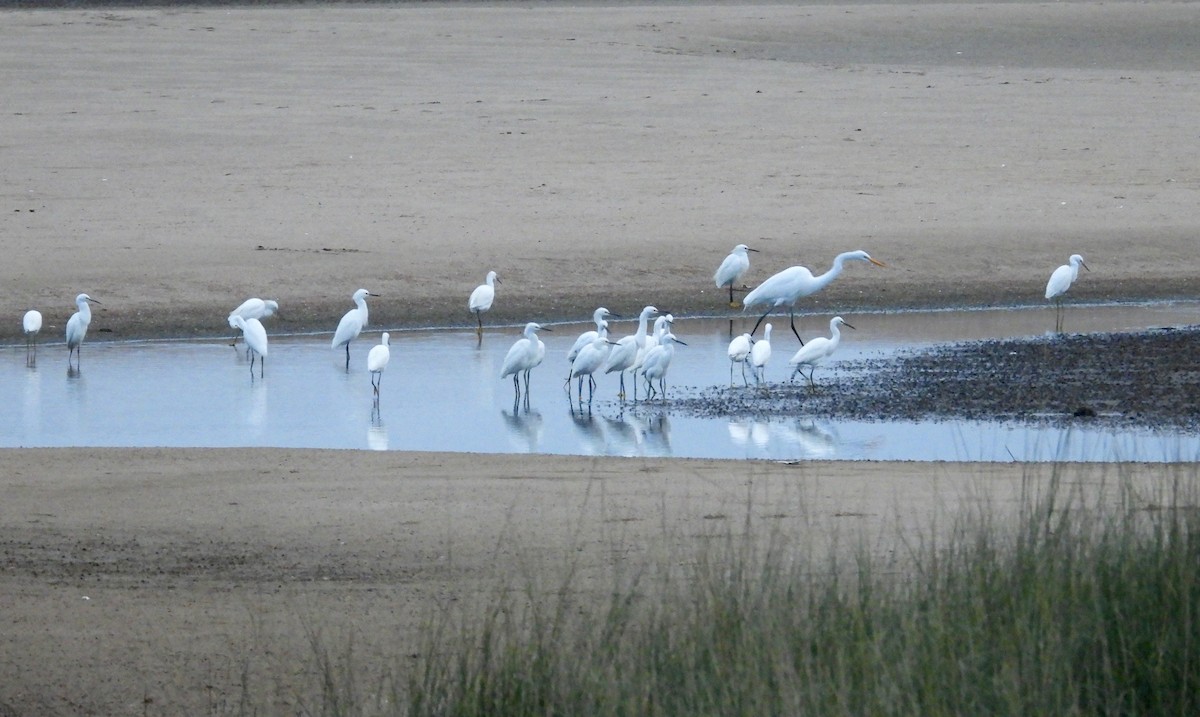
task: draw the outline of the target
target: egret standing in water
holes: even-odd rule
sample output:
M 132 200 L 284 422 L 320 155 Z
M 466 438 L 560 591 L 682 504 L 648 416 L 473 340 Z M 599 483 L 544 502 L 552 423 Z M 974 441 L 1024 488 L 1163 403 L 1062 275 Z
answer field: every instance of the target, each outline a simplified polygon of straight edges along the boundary
M 279 307 L 277 302 L 273 300 L 265 300 L 258 298 L 249 298 L 237 307 L 229 314 L 228 321 L 230 328 L 238 328 L 232 318 L 236 315 L 246 319 L 263 319 L 271 316 L 278 312 Z M 230 345 L 236 345 L 237 336 Z
M 368 354 L 367 361 L 367 368 L 371 376 L 374 397 L 377 403 L 379 398 L 382 375 L 390 360 L 389 333 L 385 332 L 381 336 L 381 343 L 372 347 Z
M 758 320 L 750 333 L 754 334 L 759 326 L 772 310 L 788 306 L 792 331 L 803 346 L 803 341 L 799 335 L 794 322 L 794 308 L 797 301 L 822 289 L 840 275 L 846 261 L 866 261 L 881 267 L 887 266 L 869 256 L 867 252 L 859 250 L 839 254 L 835 259 L 830 270 L 818 276 L 813 276 L 810 270 L 802 266 L 793 266 L 778 273 L 769 278 L 745 297 L 744 302 L 745 308 L 760 305 L 767 305 L 767 309 Z
M 43 321 L 43 317 L 39 311 L 31 309 L 24 314 L 22 322 L 23 331 L 26 338 L 27 348 L 27 364 L 34 362 L 36 358 L 36 338 L 42 327 Z
M 750 264 L 748 255 L 750 251 L 758 252 L 758 250 L 749 248 L 746 244 L 738 244 L 723 261 L 714 274 L 714 280 L 718 289 L 728 287 L 730 308 L 738 308 L 739 304 L 734 299 L 735 285 L 740 282 L 742 278 L 748 270 Z
M 567 381 L 567 390 L 570 391 L 569 382 L 573 379 L 578 378 L 578 394 L 580 403 L 582 404 L 582 388 L 584 375 L 589 379 L 589 403 L 590 405 L 596 384 L 593 374 L 603 366 L 608 357 L 611 346 L 608 336 L 607 325 L 603 325 L 592 342 L 581 349 L 572 364 L 572 369 Z
M 851 329 L 855 329 L 840 316 L 832 318 L 829 325 L 831 334 L 830 338 L 820 337 L 813 339 L 796 352 L 788 362 L 795 367 L 790 380 L 794 379 L 797 372 L 803 375 L 802 367 L 808 366 L 810 371 L 807 377 L 810 389 L 816 389 L 813 379 L 813 375 L 816 366 L 823 362 L 838 348 L 841 338 L 839 326 L 844 326 Z
M 1063 309 L 1062 304 L 1063 296 L 1077 279 L 1080 267 L 1090 271 L 1084 262 L 1083 257 L 1077 253 L 1069 257 L 1068 264 L 1062 265 L 1055 269 L 1048 282 L 1045 293 L 1045 299 L 1054 301 L 1056 305 L 1056 332 L 1061 332 L 1063 325 Z
M 770 342 L 772 329 L 772 323 L 767 323 L 764 330 L 764 338 L 754 343 L 750 353 L 750 360 L 752 372 L 756 377 L 756 383 L 761 384 L 765 381 L 765 367 L 771 356 L 771 346 Z
M 350 355 L 349 345 L 355 339 L 368 324 L 368 311 L 366 300 L 367 296 L 378 297 L 379 295 L 370 293 L 367 289 L 358 289 L 352 296 L 357 308 L 350 310 L 343 316 L 338 325 L 331 343 L 331 348 L 336 349 L 341 346 L 345 346 L 346 358 L 346 370 L 349 371 Z
M 468 302 L 469 310 L 474 313 L 477 319 L 477 334 L 481 342 L 482 336 L 482 323 L 481 314 L 489 310 L 493 303 L 495 295 L 495 283 L 501 283 L 495 271 L 489 271 L 485 279 L 485 283 L 478 286 L 472 291 Z
M 650 317 L 658 313 L 658 309 L 653 306 L 647 306 L 640 312 L 638 328 L 635 334 L 623 337 L 611 348 L 605 367 L 605 373 L 619 372 L 620 382 L 619 399 L 623 401 L 625 397 L 624 373 L 633 367 L 640 351 L 645 348 L 647 340 L 647 325 Z M 636 386 L 636 373 L 634 378 Z
M 660 339 L 659 344 L 647 352 L 642 365 L 642 373 L 646 381 L 647 389 L 647 400 L 655 396 L 654 380 L 658 380 L 663 400 L 667 399 L 667 392 L 665 386 L 665 378 L 674 354 L 675 344 L 687 345 L 686 343 L 676 338 L 673 333 L 667 332 Z
M 523 373 L 525 377 L 525 395 L 528 399 L 531 370 L 543 361 L 545 353 L 545 344 L 536 336 L 539 330 L 552 331 L 534 322 L 528 322 L 525 327 L 523 333 L 523 338 L 517 340 L 510 348 L 502 364 L 500 375 L 502 379 L 512 375 L 514 383 L 515 396 L 514 403 L 521 397 L 520 377 Z
M 637 402 L 637 394 L 638 382 L 636 378 L 643 365 L 646 356 L 652 349 L 660 344 L 661 337 L 670 331 L 674 320 L 672 313 L 661 314 L 655 321 L 653 332 L 646 337 L 644 346 L 638 350 L 637 355 L 629 370 L 633 375 L 634 401 Z
M 258 358 L 261 378 L 265 367 L 265 359 L 268 354 L 268 341 L 265 329 L 258 319 L 247 319 L 235 314 L 232 318 L 235 328 L 240 329 L 251 356 L 250 370 L 252 378 L 256 354 Z
M 621 318 L 619 314 L 612 313 L 604 307 L 600 307 L 595 310 L 593 317 L 596 329 L 581 333 L 566 356 L 569 363 L 573 363 L 579 352 L 583 347 L 592 343 L 602 326 L 607 327 L 607 318 Z
M 733 368 L 734 364 L 741 364 L 744 384 L 748 387 L 748 381 L 745 374 L 745 367 L 751 351 L 753 342 L 749 333 L 745 333 L 731 340 L 727 352 L 730 362 L 730 386 L 733 387 Z
M 102 304 L 97 300 L 93 299 L 85 293 L 81 293 L 76 298 L 77 311 L 71 316 L 66 326 L 65 335 L 69 351 L 68 358 L 68 365 L 70 369 L 72 353 L 76 353 L 76 367 L 78 368 L 81 357 L 81 345 L 86 335 L 91 319 L 91 303 Z

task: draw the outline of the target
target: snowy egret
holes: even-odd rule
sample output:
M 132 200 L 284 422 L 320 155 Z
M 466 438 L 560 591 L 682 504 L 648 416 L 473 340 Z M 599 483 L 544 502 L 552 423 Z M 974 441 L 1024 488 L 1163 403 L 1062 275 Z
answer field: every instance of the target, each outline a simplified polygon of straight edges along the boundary
M 265 329 L 258 319 L 246 319 L 239 315 L 234 315 L 232 320 L 236 328 L 240 329 L 246 344 L 251 353 L 250 369 L 252 378 L 256 354 L 258 358 L 261 378 L 265 367 L 265 359 L 268 354 L 268 341 Z
M 756 383 L 761 384 L 765 378 L 765 367 L 771 356 L 771 348 L 770 341 L 772 329 L 772 323 L 767 323 L 764 329 L 764 338 L 754 343 L 750 353 L 750 360 L 752 372 L 756 377 Z
M 495 283 L 501 283 L 495 271 L 489 271 L 486 276 L 485 283 L 478 286 L 471 292 L 468 303 L 469 310 L 475 314 L 477 319 L 477 333 L 482 339 L 482 325 L 481 314 L 491 308 L 495 295 Z
M 522 338 L 517 340 L 510 348 L 502 364 L 500 378 L 513 377 L 514 387 L 517 397 L 521 395 L 519 378 L 523 373 L 525 377 L 525 392 L 528 396 L 531 370 L 542 362 L 545 352 L 545 344 L 536 336 L 539 330 L 552 331 L 534 322 L 530 322 L 525 325 Z
M 803 346 L 803 341 L 800 337 L 794 323 L 794 308 L 797 301 L 822 289 L 834 280 L 842 272 L 845 262 L 851 260 L 867 261 L 881 267 L 887 265 L 869 256 L 867 252 L 859 250 L 841 253 L 836 257 L 830 270 L 818 276 L 814 277 L 808 268 L 801 266 L 793 266 L 778 273 L 769 278 L 746 296 L 743 303 L 745 308 L 757 305 L 768 305 L 767 310 L 758 320 L 750 333 L 754 334 L 758 327 L 771 311 L 783 307 L 788 307 L 792 330 Z
M 593 396 L 596 383 L 593 375 L 596 371 L 601 369 L 608 357 L 611 344 L 608 339 L 608 329 L 606 325 L 601 327 L 593 341 L 581 349 L 572 364 L 571 372 L 567 380 L 569 392 L 569 381 L 578 377 L 578 392 L 580 404 L 582 401 L 582 393 L 583 377 L 587 376 L 589 383 L 589 404 Z
M 27 344 L 27 363 L 36 355 L 36 337 L 42 328 L 43 318 L 40 312 L 36 310 L 29 310 L 24 314 L 22 322 L 23 330 Z
M 593 318 L 596 328 L 595 330 L 587 331 L 580 334 L 567 355 L 567 359 L 569 363 L 573 362 L 581 349 L 585 346 L 591 344 L 596 337 L 598 332 L 602 325 L 607 326 L 606 318 L 622 318 L 619 314 L 613 313 L 603 307 L 596 309 L 593 314 Z
M 674 319 L 672 314 L 666 313 L 661 315 L 655 320 L 653 332 L 646 337 L 645 345 L 638 351 L 634 362 L 629 369 L 634 376 L 634 400 L 637 401 L 637 382 L 636 377 L 644 362 L 645 357 L 650 350 L 659 345 L 662 336 L 669 331 L 673 324 Z
M 1046 287 L 1045 298 L 1054 301 L 1056 305 L 1056 332 L 1061 332 L 1063 324 L 1062 301 L 1063 296 L 1077 279 L 1080 266 L 1089 271 L 1081 255 L 1075 254 L 1069 257 L 1068 264 L 1059 266 L 1051 275 Z
M 733 386 L 733 367 L 735 363 L 741 363 L 744 384 L 748 387 L 748 381 L 745 374 L 745 366 L 750 354 L 753 342 L 749 333 L 745 333 L 732 339 L 728 347 L 727 354 L 730 360 L 730 385 Z
M 803 375 L 802 366 L 809 366 L 810 372 L 806 377 L 809 383 L 810 389 L 815 389 L 813 378 L 816 366 L 823 362 L 838 348 L 841 338 L 839 326 L 845 326 L 851 329 L 855 329 L 840 316 L 836 316 L 830 320 L 830 338 L 818 337 L 813 339 L 796 352 L 788 362 L 795 367 L 790 380 L 794 379 L 797 372 Z
M 77 311 L 71 316 L 66 326 L 65 335 L 69 351 L 68 362 L 70 368 L 72 352 L 76 352 L 76 363 L 77 367 L 81 356 L 81 345 L 86 335 L 91 319 L 91 303 L 102 304 L 97 300 L 93 299 L 85 293 L 81 293 L 76 298 Z
M 644 307 L 639 316 L 637 330 L 635 334 L 623 337 L 611 348 L 605 368 L 605 373 L 619 372 L 620 382 L 619 399 L 624 401 L 625 395 L 624 373 L 633 367 L 640 351 L 645 348 L 647 340 L 647 325 L 650 318 L 659 312 L 656 307 L 648 305 Z
M 674 354 L 675 344 L 687 345 L 668 331 L 660 339 L 659 345 L 648 351 L 642 366 L 642 373 L 646 381 L 647 391 L 647 398 L 653 398 L 655 392 L 653 381 L 657 378 L 662 394 L 663 401 L 667 396 L 665 385 L 665 377 Z
M 739 306 L 735 301 L 733 296 L 736 284 L 740 281 L 749 268 L 749 262 L 748 251 L 758 252 L 758 250 L 749 248 L 746 244 L 738 244 L 723 261 L 714 274 L 714 280 L 718 289 L 728 287 L 729 293 L 730 306 L 735 309 Z
M 358 289 L 352 296 L 357 308 L 350 310 L 343 316 L 338 325 L 331 343 L 331 348 L 335 349 L 341 346 L 345 346 L 346 356 L 346 370 L 349 371 L 350 353 L 349 348 L 350 344 L 368 324 L 368 311 L 366 300 L 368 296 L 376 297 L 380 295 L 371 293 L 365 289 Z
M 232 318 L 237 315 L 245 319 L 263 319 L 271 316 L 278 312 L 279 307 L 277 302 L 273 300 L 265 300 L 258 298 L 249 298 L 237 307 L 229 314 L 228 321 L 230 328 L 238 328 Z M 231 345 L 236 345 L 236 337 Z
M 381 336 L 381 343 L 372 347 L 368 354 L 367 361 L 367 368 L 371 376 L 374 396 L 378 399 L 383 372 L 386 368 L 390 360 L 389 333 L 385 332 Z

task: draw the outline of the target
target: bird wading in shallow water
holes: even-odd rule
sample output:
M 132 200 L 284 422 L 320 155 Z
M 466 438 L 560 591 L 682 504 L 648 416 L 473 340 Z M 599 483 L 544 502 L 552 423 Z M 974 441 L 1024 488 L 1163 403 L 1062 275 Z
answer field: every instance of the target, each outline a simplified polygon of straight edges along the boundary
M 367 356 L 367 369 L 371 376 L 374 398 L 378 401 L 383 370 L 385 370 L 390 360 L 389 333 L 383 332 L 380 344 L 373 346 Z
M 753 343 L 749 333 L 743 333 L 743 334 L 731 340 L 727 352 L 730 362 L 730 386 L 733 387 L 733 368 L 734 364 L 741 364 L 744 385 L 748 386 L 748 381 L 745 374 L 746 363 L 749 357 Z
M 839 254 L 828 271 L 818 276 L 813 276 L 810 270 L 802 266 L 793 266 L 778 273 L 769 278 L 747 295 L 744 300 L 744 308 L 748 309 L 753 306 L 766 305 L 767 309 L 758 320 L 750 333 L 754 334 L 761 323 L 773 310 L 785 307 L 789 309 L 790 324 L 793 332 L 803 345 L 803 341 L 799 335 L 794 322 L 794 306 L 799 299 L 810 295 L 824 288 L 840 275 L 847 261 L 865 261 L 881 267 L 887 266 L 870 256 L 867 252 L 859 250 Z
M 502 364 L 500 375 L 502 379 L 512 375 L 515 393 L 514 404 L 521 396 L 520 377 L 523 373 L 525 379 L 525 396 L 528 401 L 531 370 L 542 363 L 545 355 L 545 344 L 536 336 L 539 330 L 552 331 L 534 322 L 530 322 L 525 325 L 522 338 L 517 340 L 510 348 Z
M 659 312 L 655 306 L 646 306 L 640 313 L 639 317 L 638 328 L 635 334 L 623 337 L 611 349 L 605 367 L 605 373 L 619 372 L 620 383 L 619 390 L 619 399 L 623 401 L 626 395 L 624 377 L 625 372 L 633 367 L 638 357 L 638 353 L 645 348 L 647 341 L 647 325 L 650 318 Z M 636 373 L 634 378 L 636 386 Z
M 229 314 L 228 321 L 230 328 L 238 329 L 232 317 L 239 316 L 245 319 L 264 319 L 274 315 L 279 309 L 278 303 L 273 300 L 265 300 L 258 298 L 249 298 L 237 307 Z M 236 335 L 230 345 L 236 345 Z
M 258 319 L 246 319 L 238 315 L 234 315 L 231 320 L 237 328 L 241 330 L 243 336 L 251 358 L 250 369 L 252 378 L 256 354 L 258 358 L 261 379 L 265 368 L 265 359 L 268 354 L 268 341 L 265 329 Z
M 345 367 L 347 372 L 349 371 L 350 357 L 350 344 L 368 324 L 368 311 L 366 300 L 367 296 L 376 297 L 380 295 L 371 293 L 365 289 L 359 289 L 351 296 L 357 307 L 349 311 L 343 316 L 338 325 L 331 343 L 331 348 L 336 349 L 345 346 L 346 360 Z
M 602 368 L 608 357 L 612 342 L 608 341 L 608 330 L 606 325 L 601 327 L 596 337 L 592 342 L 581 349 L 572 364 L 572 368 L 567 383 L 567 389 L 569 394 L 571 379 L 578 379 L 578 397 L 582 405 L 582 389 L 584 376 L 588 377 L 589 387 L 589 405 L 591 404 L 595 386 L 594 373 Z
M 832 318 L 829 325 L 831 334 L 829 338 L 821 337 L 815 338 L 796 352 L 788 362 L 795 367 L 790 380 L 794 379 L 797 372 L 803 375 L 802 367 L 807 366 L 811 369 L 806 376 L 811 391 L 816 389 L 813 376 L 816 367 L 827 359 L 838 348 L 841 338 L 840 325 L 852 329 L 856 328 L 848 324 L 840 315 Z
M 756 378 L 756 383 L 760 385 L 765 381 L 765 367 L 769 360 L 772 352 L 770 343 L 772 328 L 772 323 L 767 323 L 764 329 L 764 338 L 754 343 L 750 352 L 750 360 L 752 372 Z
M 501 283 L 495 271 L 489 271 L 486 276 L 485 283 L 478 286 L 471 293 L 468 302 L 469 310 L 477 317 L 477 335 L 481 343 L 482 336 L 482 313 L 491 309 L 495 296 L 495 283 Z
M 668 331 L 661 337 L 658 345 L 652 349 L 648 351 L 642 366 L 642 374 L 646 380 L 647 394 L 647 399 L 653 398 L 656 393 L 654 386 L 654 380 L 658 381 L 663 401 L 668 397 L 665 385 L 665 378 L 674 354 L 675 344 L 688 345 Z
M 723 261 L 714 274 L 714 281 L 718 289 L 728 287 L 730 307 L 738 309 L 739 305 L 734 298 L 734 293 L 736 286 L 748 270 L 750 265 L 748 252 L 758 250 L 752 249 L 745 244 L 738 244 Z
M 90 303 L 101 304 L 98 300 L 93 299 L 85 293 L 81 293 L 75 299 L 77 310 L 70 318 L 66 326 L 65 335 L 67 345 L 69 350 L 68 359 L 68 367 L 71 367 L 72 352 L 75 354 L 76 368 L 78 368 L 81 358 L 81 347 L 91 322 L 91 312 Z
M 27 358 L 27 365 L 30 365 L 36 361 L 36 338 L 42 327 L 43 322 L 43 318 L 40 312 L 36 310 L 29 310 L 24 314 L 22 322 L 23 332 L 26 338 Z
M 1091 271 L 1086 265 L 1082 256 L 1077 253 L 1069 257 L 1068 264 L 1062 265 L 1055 269 L 1051 275 L 1046 287 L 1045 298 L 1054 302 L 1056 306 L 1056 319 L 1055 332 L 1061 332 L 1063 327 L 1063 308 L 1062 303 L 1064 295 L 1078 278 L 1079 270 L 1081 266 L 1086 270 Z

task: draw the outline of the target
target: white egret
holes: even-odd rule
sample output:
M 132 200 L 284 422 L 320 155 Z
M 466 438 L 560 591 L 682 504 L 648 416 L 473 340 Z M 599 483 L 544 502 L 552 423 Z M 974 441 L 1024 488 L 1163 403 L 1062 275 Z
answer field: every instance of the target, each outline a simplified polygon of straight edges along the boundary
M 741 364 L 744 383 L 748 387 L 748 381 L 745 374 L 745 367 L 750 354 L 753 343 L 752 339 L 749 333 L 745 333 L 732 339 L 728 347 L 727 354 L 730 360 L 730 385 L 733 386 L 733 368 L 734 364 Z
M 485 283 L 478 286 L 471 292 L 468 303 L 469 310 L 475 314 L 477 319 L 477 333 L 482 339 L 482 323 L 481 314 L 489 310 L 493 303 L 495 295 L 495 283 L 501 283 L 496 271 L 489 271 L 486 276 Z
M 764 338 L 755 342 L 752 347 L 749 360 L 750 360 L 752 372 L 756 377 L 756 383 L 761 384 L 765 379 L 765 367 L 769 360 L 772 354 L 770 341 L 772 329 L 772 323 L 767 323 L 764 329 Z
M 230 328 L 238 328 L 232 318 L 237 315 L 245 319 L 261 319 L 267 318 L 278 312 L 279 307 L 277 302 L 273 300 L 265 300 L 258 298 L 249 298 L 229 313 L 228 321 Z M 234 341 L 232 345 L 236 345 L 236 335 Z
M 656 307 L 647 305 L 640 312 L 636 334 L 623 337 L 611 348 L 605 367 L 605 373 L 619 372 L 620 382 L 619 399 L 624 401 L 625 395 L 624 373 L 633 367 L 640 351 L 645 348 L 647 340 L 647 325 L 650 318 L 659 312 Z
M 1068 264 L 1062 265 L 1055 269 L 1048 282 L 1045 293 L 1045 299 L 1054 301 L 1056 305 L 1056 332 L 1062 332 L 1063 319 L 1062 298 L 1073 283 L 1077 280 L 1080 266 L 1089 271 L 1081 255 L 1075 253 L 1069 257 Z
M 714 280 L 718 289 L 728 287 L 729 293 L 730 306 L 735 309 L 739 306 L 734 299 L 735 286 L 742 278 L 749 269 L 749 263 L 748 251 L 758 252 L 758 250 L 749 248 L 746 244 L 738 244 L 723 261 L 714 274 Z
M 634 400 L 637 401 L 637 382 L 636 377 L 644 362 L 646 354 L 659 344 L 663 335 L 668 332 L 673 325 L 673 314 L 668 313 L 660 315 L 655 321 L 653 332 L 646 337 L 645 344 L 638 352 L 634 361 L 629 370 L 634 376 Z
M 252 377 L 256 354 L 259 361 L 260 377 L 262 377 L 265 365 L 265 359 L 268 354 L 268 338 L 264 327 L 258 319 L 246 319 L 236 314 L 232 319 L 236 328 L 241 330 L 246 344 L 251 353 L 251 359 L 250 368 Z
M 585 346 L 591 344 L 596 337 L 602 325 L 607 326 L 606 318 L 622 318 L 619 314 L 612 313 L 604 307 L 600 307 L 595 310 L 593 317 L 596 329 L 581 333 L 566 356 L 569 363 L 574 361 L 580 350 Z
M 839 276 L 846 261 L 854 260 L 866 261 L 881 267 L 887 265 L 869 256 L 867 252 L 859 250 L 841 253 L 836 257 L 830 270 L 818 276 L 814 277 L 808 268 L 801 266 L 793 266 L 778 273 L 769 278 L 746 296 L 743 303 L 745 308 L 758 305 L 767 305 L 767 310 L 758 320 L 750 333 L 754 334 L 758 327 L 771 311 L 779 308 L 788 307 L 792 330 L 803 346 L 803 341 L 800 337 L 794 323 L 794 308 L 797 301 L 822 289 Z
M 381 334 L 381 343 L 372 347 L 367 356 L 367 368 L 371 376 L 374 396 L 378 399 L 383 372 L 386 368 L 390 360 L 389 333 L 385 332 Z
M 810 389 L 815 389 L 813 378 L 816 366 L 823 362 L 838 348 L 841 338 L 839 326 L 844 326 L 851 329 L 855 329 L 840 316 L 836 316 L 830 320 L 830 338 L 820 337 L 814 338 L 795 353 L 789 361 L 795 368 L 789 380 L 793 380 L 797 372 L 803 375 L 802 367 L 808 366 L 811 370 L 806 377 L 809 383 Z
M 667 396 L 665 385 L 665 378 L 674 354 L 675 344 L 687 345 L 668 331 L 660 339 L 659 345 L 648 351 L 645 357 L 642 367 L 642 373 L 646 381 L 647 389 L 647 398 L 653 398 L 655 392 L 653 381 L 657 379 L 662 393 L 663 401 Z
M 31 357 L 36 355 L 36 338 L 42 327 L 43 321 L 43 317 L 39 311 L 31 309 L 24 314 L 22 322 L 23 330 L 27 344 L 27 363 Z
M 587 376 L 589 383 L 589 404 L 593 396 L 596 383 L 593 374 L 602 368 L 608 357 L 611 343 L 608 339 L 608 330 L 605 324 L 600 329 L 592 342 L 581 349 L 572 364 L 571 372 L 568 378 L 568 392 L 570 380 L 577 378 L 579 400 L 582 404 L 582 393 L 583 377 Z
M 535 322 L 530 322 L 525 325 L 522 338 L 517 340 L 510 348 L 502 364 L 500 378 L 513 377 L 515 394 L 518 399 L 520 395 L 520 375 L 525 374 L 525 392 L 528 396 L 531 370 L 542 362 L 545 352 L 545 344 L 536 336 L 539 330 L 551 331 Z
M 77 311 L 71 316 L 66 326 L 65 335 L 69 351 L 68 362 L 70 368 L 72 352 L 76 352 L 76 366 L 81 358 L 81 345 L 86 335 L 91 319 L 91 303 L 102 304 L 97 300 L 93 299 L 85 293 L 81 293 L 76 298 Z
M 358 289 L 352 296 L 357 308 L 348 311 L 340 320 L 331 343 L 331 348 L 336 349 L 341 346 L 345 346 L 346 358 L 346 370 L 349 371 L 350 355 L 350 344 L 368 324 L 368 311 L 366 300 L 368 296 L 376 297 L 380 295 L 371 293 L 365 289 Z

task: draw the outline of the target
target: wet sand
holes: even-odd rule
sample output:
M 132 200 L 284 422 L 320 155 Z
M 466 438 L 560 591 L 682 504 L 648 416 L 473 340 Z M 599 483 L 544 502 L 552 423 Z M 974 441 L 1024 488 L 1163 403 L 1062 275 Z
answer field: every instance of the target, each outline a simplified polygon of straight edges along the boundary
M 822 271 L 839 250 L 865 248 L 889 267 L 854 266 L 805 310 L 1038 303 L 1049 271 L 1079 251 L 1093 268 L 1070 294 L 1078 301 L 1194 296 L 1199 85 L 1194 8 L 1186 3 L 756 6 L 330 6 L 8 11 L 0 25 L 0 106 L 5 165 L 0 341 L 18 342 L 20 314 L 32 306 L 45 313 L 47 341 L 59 338 L 79 291 L 101 299 L 88 340 L 225 335 L 225 313 L 248 295 L 278 299 L 284 309 L 275 331 L 331 331 L 360 285 L 384 295 L 371 305 L 372 327 L 469 324 L 465 298 L 490 268 L 503 279 L 489 322 L 586 319 L 598 304 L 626 314 L 649 302 L 686 316 L 728 311 L 708 277 L 732 245 L 758 247 L 747 284 L 796 262 Z M 1007 465 L 805 464 L 356 453 L 327 450 L 3 450 L 1 707 L 16 714 L 189 714 L 237 701 L 245 658 L 256 691 L 285 711 L 303 690 L 314 631 L 335 646 L 350 634 L 363 663 L 381 671 L 415 651 L 414 628 L 439 606 L 472 603 L 507 576 L 552 581 L 573 560 L 595 573 L 753 515 L 816 540 L 830 523 L 878 536 L 899 515 L 905 531 L 924 527 L 974 489 L 1009 495 L 1029 468 Z M 1118 471 L 1154 480 L 1172 467 L 1075 466 L 1075 481 L 1090 486 Z

